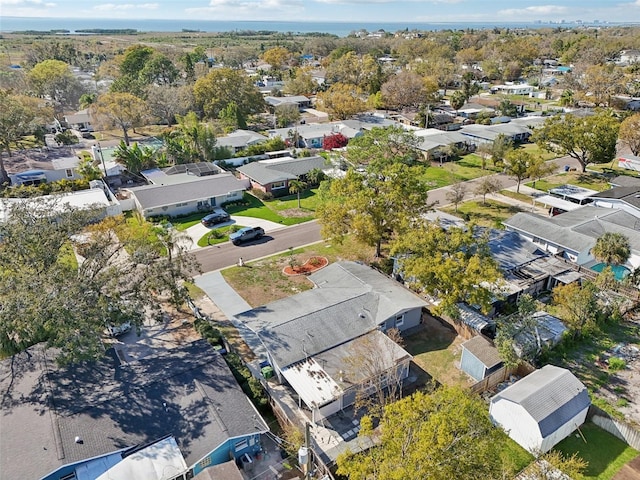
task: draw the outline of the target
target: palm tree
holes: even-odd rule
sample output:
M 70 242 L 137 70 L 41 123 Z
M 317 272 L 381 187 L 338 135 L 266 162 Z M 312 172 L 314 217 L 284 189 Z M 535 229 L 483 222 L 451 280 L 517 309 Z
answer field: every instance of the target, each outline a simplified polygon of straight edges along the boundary
M 298 208 L 301 208 L 301 204 L 300 195 L 302 191 L 306 188 L 307 184 L 304 182 L 298 179 L 294 180 L 289 181 L 289 192 L 292 194 L 297 194 Z
M 450 104 L 452 108 L 456 111 L 456 115 L 457 117 L 458 110 L 463 106 L 467 99 L 466 98 L 464 94 L 460 91 L 456 91 L 451 95 L 450 100 Z
M 315 168 L 311 170 L 306 174 L 306 177 L 308 181 L 311 185 L 319 185 L 322 181 L 326 179 L 326 175 L 322 170 L 318 168 Z
M 628 260 L 631 254 L 629 239 L 623 234 L 611 232 L 607 232 L 598 238 L 594 246 L 591 250 L 591 254 L 600 261 L 609 265 L 622 265 Z
M 122 164 L 131 174 L 138 174 L 140 171 L 155 167 L 156 165 L 156 152 L 151 147 L 139 147 L 138 143 L 134 143 L 133 146 L 127 146 L 122 140 L 114 152 L 114 158 L 116 162 Z

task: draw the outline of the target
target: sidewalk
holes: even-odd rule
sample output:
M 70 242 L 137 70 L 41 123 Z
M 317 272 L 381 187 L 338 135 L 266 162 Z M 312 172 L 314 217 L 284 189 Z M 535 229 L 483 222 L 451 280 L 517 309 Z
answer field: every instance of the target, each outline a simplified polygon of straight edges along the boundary
M 256 334 L 243 323 L 236 320 L 234 315 L 250 310 L 252 308 L 225 280 L 220 271 L 213 271 L 197 277 L 194 280 L 196 285 L 203 290 L 206 294 L 236 328 L 245 342 L 258 359 L 263 360 L 267 359 L 266 349 Z

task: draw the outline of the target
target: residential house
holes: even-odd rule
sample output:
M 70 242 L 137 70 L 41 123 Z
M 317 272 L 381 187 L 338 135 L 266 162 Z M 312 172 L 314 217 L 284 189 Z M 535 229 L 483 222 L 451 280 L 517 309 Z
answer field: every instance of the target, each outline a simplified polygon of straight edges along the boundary
M 489 97 L 480 96 L 478 97 L 474 97 L 474 102 L 480 105 L 484 106 L 489 107 L 497 111 L 499 108 L 502 101 L 501 99 Z M 509 100 L 512 105 L 514 105 L 517 114 L 524 114 L 527 104 L 526 102 L 521 101 Z
M 311 101 L 308 97 L 301 95 L 297 95 L 295 96 L 284 96 L 280 97 L 268 96 L 265 97 L 265 101 L 270 107 L 274 109 L 280 106 L 285 105 L 295 105 L 298 109 L 302 109 L 311 107 Z
M 92 120 L 90 112 L 88 108 L 79 111 L 74 114 L 66 115 L 64 118 L 65 121 L 70 128 L 78 130 L 82 129 L 87 131 L 92 132 L 94 129 L 92 125 Z
M 590 404 L 589 396 L 586 387 L 568 370 L 551 365 L 547 365 L 503 390 L 491 399 L 490 408 L 490 415 L 494 423 L 504 429 L 511 438 L 528 451 L 536 456 L 547 452 L 584 423 Z
M 616 187 L 600 192 L 594 193 L 589 197 L 592 201 L 594 206 L 603 208 L 620 209 L 632 215 L 638 219 L 637 222 L 640 223 L 640 178 L 628 177 L 622 181 L 631 184 L 636 182 L 636 186 L 622 186 Z
M 54 215 L 58 212 L 67 208 L 80 209 L 97 209 L 97 218 L 101 218 L 121 214 L 123 210 L 121 204 L 111 191 L 99 179 L 91 182 L 89 189 L 72 192 L 58 194 L 46 195 L 40 197 L 22 198 L 4 198 L 0 199 L 0 222 L 6 221 L 11 214 L 12 205 L 17 204 L 26 204 L 35 211 L 42 211 L 42 215 Z
M 140 173 L 152 184 L 138 187 L 131 187 L 126 189 L 134 199 L 134 207 L 146 218 L 157 216 L 171 216 L 184 215 L 196 212 L 208 212 L 214 207 L 223 205 L 228 202 L 242 199 L 244 192 L 251 186 L 247 180 L 238 180 L 233 174 L 224 172 L 213 164 L 204 163 L 177 165 L 166 170 L 156 169 L 148 170 Z
M 462 352 L 460 363 L 460 369 L 472 377 L 475 381 L 480 381 L 501 368 L 503 364 L 503 362 L 498 351 L 491 340 L 481 335 L 477 335 L 461 344 Z
M 205 340 L 197 340 L 131 361 L 110 348 L 103 360 L 58 368 L 51 351 L 35 346 L 0 363 L 0 385 L 3 392 L 0 422 L 0 480 L 23 478 L 49 480 L 76 479 L 97 480 L 135 478 L 170 479 L 196 475 L 208 467 L 260 451 L 260 435 L 268 431 L 267 425 L 240 388 L 221 354 L 217 353 Z M 152 477 L 153 469 L 145 470 L 145 475 L 115 476 L 116 472 L 140 468 L 143 463 L 132 462 L 132 447 L 156 444 L 155 455 L 139 455 L 140 461 L 174 467 Z
M 8 167 L 11 184 L 17 186 L 22 185 L 27 186 L 63 180 L 78 180 L 83 177 L 77 172 L 77 168 L 82 160 L 69 149 L 61 154 L 65 155 L 54 156 L 50 160 L 33 162 L 29 161 L 21 165 L 11 165 Z M 24 166 L 28 169 L 23 170 Z
M 314 422 L 330 416 L 354 404 L 359 385 L 371 379 L 363 378 L 366 369 L 349 368 L 347 359 L 357 350 L 356 345 L 363 342 L 370 346 L 369 350 L 378 357 L 383 371 L 396 371 L 400 379 L 406 379 L 411 356 L 381 332 L 394 328 L 404 331 L 420 323 L 422 310 L 426 302 L 394 280 L 371 268 L 355 262 L 344 261 L 332 264 L 308 276 L 315 288 L 236 315 L 234 321 L 245 326 L 255 338 L 247 343 L 256 345 L 257 355 L 271 364 L 279 381 L 288 383 L 309 411 Z
M 609 179 L 609 184 L 613 187 L 635 187 L 640 188 L 640 177 L 628 175 L 619 175 L 610 180 Z M 640 161 L 640 157 L 638 160 Z
M 477 146 L 484 143 L 492 143 L 499 136 L 503 136 L 515 143 L 522 143 L 528 141 L 532 133 L 530 126 L 522 122 L 517 122 L 518 119 L 514 119 L 507 123 L 501 123 L 490 125 L 482 125 L 478 124 L 464 125 L 460 131 L 460 133 L 468 137 L 468 142 L 475 144 Z
M 535 91 L 535 87 L 531 85 L 525 84 L 505 84 L 503 85 L 496 85 L 491 88 L 491 93 L 502 93 L 512 95 L 531 95 Z
M 230 149 L 234 154 L 250 146 L 262 143 L 268 140 L 268 138 L 261 134 L 248 130 L 239 129 L 225 136 L 219 137 L 216 138 L 216 147 L 222 147 Z
M 468 137 L 464 135 L 459 131 L 444 131 L 434 128 L 427 129 L 417 130 L 413 132 L 415 136 L 421 139 L 418 149 L 423 152 L 426 160 L 430 161 L 435 160 L 446 161 L 449 156 L 448 148 L 454 147 L 463 152 L 468 152 L 475 147 Z
M 632 49 L 623 50 L 619 53 L 618 58 L 617 64 L 622 65 L 629 65 L 640 62 L 640 50 Z
M 640 223 L 637 218 L 626 211 L 618 209 L 604 208 L 589 205 L 551 218 L 544 217 L 531 212 L 520 212 L 503 222 L 507 230 L 516 232 L 542 249 L 554 255 L 560 256 L 574 263 L 589 268 L 597 264 L 590 251 L 600 236 L 607 232 L 624 234 L 629 240 L 631 248 L 631 256 L 626 265 L 632 268 L 640 267 Z
M 327 163 L 326 159 L 320 156 L 295 158 L 288 157 L 252 162 L 237 168 L 241 178 L 250 182 L 252 188 L 258 189 L 266 193 L 271 193 L 274 197 L 289 195 L 290 181 L 301 179 L 304 180 L 306 175 L 312 170 L 317 169 L 324 171 L 329 170 L 333 167 Z

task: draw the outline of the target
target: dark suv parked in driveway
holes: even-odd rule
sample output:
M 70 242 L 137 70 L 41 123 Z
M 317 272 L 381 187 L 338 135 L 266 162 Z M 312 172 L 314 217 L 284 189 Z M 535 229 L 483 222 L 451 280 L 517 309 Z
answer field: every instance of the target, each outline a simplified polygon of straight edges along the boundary
M 220 208 L 216 208 L 213 212 L 209 214 L 202 218 L 201 222 L 204 226 L 209 227 L 219 223 L 223 223 L 231 219 L 227 212 Z
M 266 233 L 262 227 L 246 227 L 241 229 L 236 232 L 229 235 L 229 238 L 234 245 L 237 245 L 244 242 L 257 239 L 261 237 Z

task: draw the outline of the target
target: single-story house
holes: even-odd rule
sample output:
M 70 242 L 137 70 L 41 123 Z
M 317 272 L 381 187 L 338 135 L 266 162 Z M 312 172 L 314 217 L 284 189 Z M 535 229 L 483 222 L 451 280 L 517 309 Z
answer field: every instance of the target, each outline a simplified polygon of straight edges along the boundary
M 503 85 L 496 85 L 490 88 L 492 93 L 503 93 L 513 95 L 530 95 L 535 91 L 535 87 L 531 85 L 525 84 L 505 84 Z
M 619 52 L 617 64 L 622 65 L 630 65 L 635 63 L 640 62 L 640 50 L 634 49 L 627 50 L 623 50 Z
M 51 351 L 37 345 L 0 363 L 0 387 L 3 391 L 0 427 L 0 480 L 29 479 L 58 480 L 75 478 L 91 480 L 115 478 L 105 472 L 124 469 L 130 461 L 130 448 L 154 443 L 171 437 L 157 453 L 163 453 L 144 461 L 181 463 L 177 457 L 180 452 L 188 471 L 175 471 L 175 476 L 131 476 L 127 478 L 174 479 L 182 474 L 195 475 L 210 466 L 236 459 L 246 453 L 252 454 L 260 450 L 260 436 L 269 430 L 261 416 L 240 388 L 221 354 L 214 351 L 206 340 L 198 340 L 130 361 L 123 360 L 112 348 L 101 361 L 58 367 Z
M 558 198 L 581 205 L 584 205 L 592 202 L 590 197 L 598 193 L 598 191 L 570 184 L 567 184 L 549 189 L 549 194 Z
M 140 172 L 153 184 L 139 187 L 133 187 L 126 189 L 132 195 L 135 208 L 146 218 L 157 216 L 172 216 L 183 215 L 195 212 L 209 212 L 213 207 L 220 206 L 228 202 L 242 199 L 244 191 L 250 187 L 248 180 L 240 180 L 230 173 L 218 173 L 210 174 L 212 170 L 201 171 L 192 166 L 201 164 L 189 164 L 187 165 L 178 165 L 166 171 L 156 169 Z M 201 173 L 205 176 L 197 176 Z
M 460 364 L 460 369 L 472 377 L 475 381 L 480 381 L 501 368 L 503 364 L 503 362 L 498 351 L 490 340 L 480 334 L 462 343 L 462 352 Z
M 118 200 L 108 188 L 99 179 L 91 182 L 90 188 L 73 192 L 49 195 L 45 195 L 40 197 L 22 198 L 4 198 L 0 199 L 0 222 L 5 221 L 11 214 L 12 205 L 17 204 L 27 204 L 29 208 L 38 211 L 42 211 L 43 215 L 55 215 L 56 211 L 66 208 L 83 209 L 98 209 L 97 217 L 100 218 L 121 214 L 123 210 Z
M 38 162 L 40 168 L 34 168 L 9 174 L 12 185 L 17 186 L 22 185 L 26 186 L 63 180 L 78 180 L 83 177 L 76 170 L 81 161 L 78 156 L 68 155 L 70 156 L 54 158 L 50 162 Z
M 604 208 L 588 205 L 575 210 L 552 217 L 546 217 L 528 212 L 520 212 L 503 222 L 506 229 L 517 233 L 538 246 L 543 250 L 555 255 L 559 255 L 581 266 L 591 267 L 596 262 L 590 251 L 600 236 L 607 232 L 624 234 L 629 240 L 631 248 L 631 256 L 626 265 L 632 268 L 640 267 L 640 224 L 637 217 L 621 209 Z
M 324 138 L 330 136 L 340 133 L 345 136 L 349 140 L 361 134 L 360 130 L 348 126 L 341 122 L 332 122 L 330 123 L 297 125 L 294 129 L 290 128 L 283 128 L 268 131 L 271 138 L 278 136 L 285 140 L 291 139 L 295 135 L 299 147 L 306 148 L 312 148 L 319 149 L 323 147 Z
M 267 136 L 248 130 L 243 130 L 239 129 L 225 136 L 219 137 L 216 138 L 216 146 L 228 148 L 234 153 L 238 152 L 245 149 L 250 146 L 262 143 L 268 140 Z
M 332 264 L 308 276 L 315 288 L 236 315 L 233 322 L 243 324 L 258 339 L 248 340 L 248 345 L 257 345 L 264 350 L 256 353 L 261 359 L 270 363 L 278 380 L 289 384 L 312 414 L 314 422 L 329 416 L 354 403 L 358 386 L 367 379 L 362 377 L 366 369 L 349 369 L 347 359 L 362 343 L 370 345 L 369 349 L 377 355 L 384 370 L 396 370 L 400 379 L 406 378 L 411 356 L 381 332 L 394 328 L 403 331 L 420 324 L 422 310 L 426 302 L 397 282 L 372 268 L 355 262 L 345 261 Z
M 510 121 L 511 122 L 488 125 L 473 124 L 471 125 L 464 125 L 460 131 L 460 133 L 468 137 L 468 142 L 478 145 L 485 143 L 493 143 L 501 134 L 516 143 L 526 142 L 531 135 L 532 131 L 528 126 L 520 122 Z
M 303 179 L 311 170 L 318 169 L 323 171 L 327 171 L 331 169 L 333 165 L 328 164 L 326 158 L 319 156 L 295 158 L 287 157 L 277 158 L 252 162 L 237 168 L 241 179 L 250 182 L 251 188 L 255 188 L 271 194 L 275 197 L 289 195 L 289 188 L 291 180 Z
M 283 97 L 266 96 L 264 99 L 267 104 L 274 109 L 280 106 L 285 105 L 294 105 L 301 109 L 311 107 L 311 101 L 308 97 L 301 95 L 297 95 L 295 96 L 281 96 Z
M 586 387 L 568 370 L 551 365 L 547 365 L 503 390 L 491 399 L 490 414 L 493 422 L 504 429 L 511 438 L 528 451 L 536 456 L 547 452 L 584 423 L 590 404 L 590 399 Z
M 74 114 L 66 115 L 64 118 L 65 121 L 70 128 L 77 129 L 85 129 L 91 132 L 94 130 L 91 121 L 91 115 L 88 108 L 79 111 Z
M 620 209 L 640 219 L 640 178 L 627 177 L 627 182 L 630 183 L 635 180 L 638 184 L 634 186 L 621 186 L 593 194 L 589 197 L 592 201 L 594 206 L 605 208 Z
M 415 136 L 421 139 L 418 149 L 423 152 L 427 160 L 442 159 L 446 158 L 446 154 L 442 152 L 449 146 L 454 146 L 463 151 L 469 151 L 473 144 L 468 137 L 464 135 L 459 131 L 445 131 L 434 128 L 428 128 L 413 132 Z
M 640 188 L 640 177 L 636 176 L 628 175 L 619 175 L 610 180 L 609 179 L 609 184 L 613 187 L 636 187 Z M 640 158 L 637 159 L 640 165 Z

